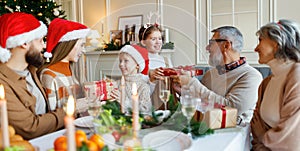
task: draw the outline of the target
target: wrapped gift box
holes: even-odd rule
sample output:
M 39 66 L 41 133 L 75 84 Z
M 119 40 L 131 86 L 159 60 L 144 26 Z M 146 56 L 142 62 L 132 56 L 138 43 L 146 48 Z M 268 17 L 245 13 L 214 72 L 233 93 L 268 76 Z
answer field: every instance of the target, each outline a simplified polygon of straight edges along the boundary
M 203 71 L 202 69 L 198 69 L 193 65 L 189 65 L 191 66 L 181 66 L 170 68 L 161 68 L 163 71 L 164 76 L 179 75 L 181 74 L 181 70 L 187 71 L 189 72 L 191 76 L 196 76 L 203 75 Z
M 205 123 L 206 123 L 209 128 L 213 129 L 226 128 L 230 127 L 234 127 L 236 126 L 237 116 L 237 109 L 235 108 L 233 108 L 226 106 L 225 107 L 215 108 L 205 113 L 205 114 L 203 119 Z
M 89 97 L 93 98 L 100 97 L 101 100 L 107 100 L 111 99 L 110 94 L 114 87 L 117 87 L 117 82 L 109 79 L 104 79 L 106 80 L 94 81 L 90 82 L 86 82 L 84 83 L 85 95 L 88 96 L 87 92 L 88 94 L 89 92 Z
M 104 95 L 103 96 L 101 100 L 107 100 L 111 99 L 111 95 L 110 97 L 111 91 L 115 88 L 117 88 L 117 82 L 110 79 L 107 79 L 99 81 L 96 83 L 98 88 L 97 90 L 99 90 L 95 93 L 100 96 Z

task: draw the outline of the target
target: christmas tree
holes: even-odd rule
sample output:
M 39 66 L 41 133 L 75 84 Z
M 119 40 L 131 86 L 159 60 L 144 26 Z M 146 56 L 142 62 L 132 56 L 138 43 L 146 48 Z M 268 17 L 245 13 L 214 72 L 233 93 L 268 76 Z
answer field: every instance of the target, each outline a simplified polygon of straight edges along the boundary
M 63 14 L 66 12 L 60 9 L 61 5 L 59 5 L 55 2 L 52 0 L 0 0 L 0 15 L 7 13 L 14 12 L 23 12 L 31 14 L 35 16 L 38 20 L 43 21 L 48 26 L 52 19 L 58 18 L 66 18 L 66 15 Z

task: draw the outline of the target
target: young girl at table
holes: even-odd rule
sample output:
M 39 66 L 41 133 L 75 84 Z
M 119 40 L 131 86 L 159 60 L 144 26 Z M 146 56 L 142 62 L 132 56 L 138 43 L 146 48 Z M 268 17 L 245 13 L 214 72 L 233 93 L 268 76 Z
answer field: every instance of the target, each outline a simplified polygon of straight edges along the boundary
M 173 67 L 173 66 L 170 59 L 166 57 L 161 56 L 159 53 L 161 52 L 162 44 L 162 37 L 161 30 L 158 26 L 158 24 L 154 23 L 156 24 L 146 24 L 140 28 L 139 32 L 139 36 L 140 44 L 148 50 L 149 60 L 149 68 L 148 79 L 146 77 L 146 81 L 148 80 L 150 86 L 151 99 L 153 103 L 155 109 L 161 108 L 162 102 L 163 101 L 158 101 L 160 100 L 159 95 L 159 90 L 157 82 L 157 80 L 161 79 L 163 75 L 163 71 L 161 68 L 169 67 Z
M 79 83 L 75 77 L 72 70 L 71 70 L 73 63 L 76 63 L 81 55 L 84 48 L 85 42 L 85 38 L 89 31 L 89 30 L 86 26 L 79 23 L 57 18 L 52 21 L 49 26 L 47 38 L 47 44 L 46 51 L 43 56 L 46 57 L 47 61 L 51 58 L 50 62 L 45 63 L 38 71 L 40 78 L 42 84 L 46 91 L 50 104 L 51 110 L 55 110 L 57 106 L 58 101 L 64 99 L 68 99 L 62 97 L 66 97 L 70 94 L 74 93 L 79 94 L 80 86 L 79 88 Z
M 143 74 L 148 73 L 148 68 L 149 62 L 148 57 L 148 53 L 146 49 L 136 45 L 126 45 L 120 50 L 119 57 L 119 67 L 125 80 L 125 100 L 120 100 L 123 101 L 123 107 L 128 114 L 128 109 L 132 108 L 132 84 L 136 82 L 138 93 L 139 109 L 140 113 L 145 114 L 151 114 L 152 106 L 152 105 L 150 97 L 150 89 L 148 84 L 143 79 Z M 118 100 L 121 98 L 120 93 L 121 87 L 121 83 L 122 82 L 118 81 L 118 89 L 113 90 L 111 94 L 112 97 Z

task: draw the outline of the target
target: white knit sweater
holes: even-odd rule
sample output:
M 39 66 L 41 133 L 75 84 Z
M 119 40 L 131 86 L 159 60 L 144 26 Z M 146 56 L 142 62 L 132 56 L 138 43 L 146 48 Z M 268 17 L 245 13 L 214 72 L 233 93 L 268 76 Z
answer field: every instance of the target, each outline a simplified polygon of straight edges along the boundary
M 149 86 L 142 78 L 142 74 L 137 74 L 133 75 L 125 76 L 125 99 L 124 108 L 127 113 L 129 108 L 132 109 L 132 84 L 135 83 L 136 83 L 138 92 L 139 99 L 138 97 L 139 105 L 139 109 L 140 113 L 145 114 L 151 114 L 152 106 L 151 100 L 150 97 L 150 90 Z M 118 81 L 118 86 L 120 91 L 120 81 Z

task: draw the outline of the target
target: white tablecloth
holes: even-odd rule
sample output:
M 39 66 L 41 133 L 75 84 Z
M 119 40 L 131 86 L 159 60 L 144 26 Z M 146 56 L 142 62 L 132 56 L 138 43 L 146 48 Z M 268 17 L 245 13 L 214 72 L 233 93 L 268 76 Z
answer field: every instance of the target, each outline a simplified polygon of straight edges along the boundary
M 229 128 L 217 130 L 216 129 L 214 134 L 205 136 L 204 137 L 200 137 L 192 141 L 192 144 L 190 148 L 185 151 L 197 151 L 201 150 L 206 151 L 249 151 L 250 146 L 249 133 L 249 125 L 248 125 L 244 127 Z M 32 145 L 39 147 L 40 151 L 45 151 L 49 150 L 53 148 L 53 144 L 56 138 L 65 134 L 65 130 L 62 130 L 49 134 L 33 139 L 29 141 Z

